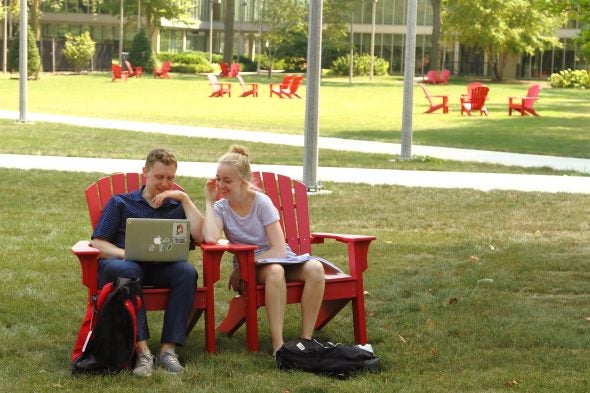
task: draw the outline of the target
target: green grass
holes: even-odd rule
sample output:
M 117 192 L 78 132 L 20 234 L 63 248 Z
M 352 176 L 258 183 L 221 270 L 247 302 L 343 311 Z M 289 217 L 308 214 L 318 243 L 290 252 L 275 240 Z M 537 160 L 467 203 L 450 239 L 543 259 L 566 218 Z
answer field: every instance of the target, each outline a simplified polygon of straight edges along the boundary
M 138 80 L 132 79 L 127 82 L 112 82 L 108 73 L 95 74 L 66 76 L 45 74 L 41 80 L 28 82 L 29 111 L 165 123 L 303 134 L 305 109 L 305 100 L 269 98 L 267 85 L 270 81 L 264 76 L 245 76 L 246 82 L 259 82 L 261 94 L 258 98 L 237 98 L 242 89 L 233 79 L 234 97 L 214 99 L 208 97 L 211 89 L 205 76 L 174 75 L 168 80 L 154 79 L 148 76 Z M 541 118 L 507 116 L 507 96 L 523 96 L 528 88 L 525 83 L 498 84 L 487 82 L 490 87 L 488 105 L 490 118 L 459 116 L 459 96 L 464 93 L 467 80 L 452 77 L 450 85 L 428 86 L 431 94 L 448 94 L 452 111 L 447 116 L 440 113 L 426 115 L 427 103 L 420 88 L 414 88 L 414 100 L 413 143 L 419 144 L 590 158 L 590 140 L 588 133 L 590 114 L 589 92 L 584 90 L 543 88 L 536 106 Z M 324 76 L 322 83 L 320 98 L 320 135 L 324 136 L 393 142 L 400 142 L 403 85 L 399 77 L 378 77 L 372 84 L 364 78 L 357 78 L 351 86 L 347 79 Z M 0 80 L 0 108 L 18 110 L 18 80 L 2 76 Z M 282 75 L 275 75 L 271 81 L 279 81 Z
M 369 338 L 385 369 L 380 374 L 363 374 L 346 381 L 276 370 L 270 356 L 270 340 L 264 310 L 260 311 L 261 353 L 247 353 L 243 328 L 232 338 L 218 336 L 218 354 L 206 355 L 201 321 L 180 353 L 187 370 L 180 378 L 157 373 L 148 379 L 137 379 L 129 375 L 72 377 L 69 372 L 69 358 L 85 308 L 85 289 L 81 283 L 78 263 L 68 250 L 77 240 L 89 237 L 90 230 L 83 194 L 85 186 L 96 179 L 97 174 L 0 169 L 3 187 L 0 195 L 2 252 L 0 298 L 0 391 L 29 392 L 144 392 L 246 391 L 251 392 L 503 392 L 512 389 L 525 392 L 587 392 L 590 387 L 588 364 L 590 341 L 588 315 L 590 253 L 589 218 L 590 195 L 428 189 L 327 183 L 333 194 L 312 196 L 310 202 L 313 230 L 377 235 L 369 254 L 370 266 L 365 278 Z M 348 307 L 316 336 L 320 339 L 352 343 L 351 313 Z M 221 279 L 216 289 L 217 321 L 221 319 L 232 294 L 225 287 L 231 262 L 225 259 Z M 345 250 L 338 244 L 330 243 L 314 248 L 317 253 L 345 267 Z M 288 306 L 285 337 L 295 337 L 299 330 L 298 307 Z M 179 178 L 180 182 L 201 206 L 203 179 Z M 153 348 L 157 348 L 161 324 L 161 313 L 149 313 Z

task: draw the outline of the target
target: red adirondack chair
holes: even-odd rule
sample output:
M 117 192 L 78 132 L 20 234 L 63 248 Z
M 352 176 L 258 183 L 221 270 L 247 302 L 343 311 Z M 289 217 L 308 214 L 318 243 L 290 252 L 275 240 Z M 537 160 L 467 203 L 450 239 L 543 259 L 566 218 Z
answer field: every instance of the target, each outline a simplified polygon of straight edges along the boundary
M 187 327 L 188 333 L 204 311 L 205 314 L 205 339 L 207 352 L 215 352 L 214 284 L 220 279 L 220 263 L 224 252 L 228 248 L 218 245 L 207 245 L 203 255 L 203 270 L 202 275 L 203 285 L 198 287 L 193 306 L 193 313 Z M 103 209 L 111 197 L 116 194 L 128 192 L 138 189 L 145 183 L 145 178 L 139 173 L 119 173 L 100 178 L 97 182 L 91 184 L 85 191 L 86 199 L 92 228 L 96 227 Z M 98 260 L 99 250 L 90 246 L 90 241 L 83 240 L 74 245 L 70 250 L 78 257 L 82 270 L 82 282 L 88 289 L 88 302 L 98 293 Z M 143 290 L 144 302 L 146 310 L 163 310 L 166 306 L 170 290 L 166 288 L 159 288 L 145 287 Z M 179 186 L 175 185 L 176 189 L 183 189 Z
M 240 71 L 240 64 L 237 62 L 235 62 L 231 64 L 229 74 L 230 77 L 237 77 Z
M 446 84 L 448 84 L 448 82 L 450 75 L 450 71 L 447 69 L 443 69 L 441 72 L 438 80 L 437 83 Z
M 228 65 L 223 61 L 221 61 L 220 63 L 221 73 L 218 75 L 221 77 L 229 77 L 230 75 L 230 71 Z
M 423 75 L 423 79 L 422 83 L 426 83 L 435 84 L 438 82 L 438 71 L 434 70 L 431 70 L 427 72 L 427 76 L 425 78 Z
M 481 115 L 488 116 L 488 111 L 485 105 L 489 88 L 484 85 L 473 87 L 471 92 L 471 96 L 470 100 L 461 103 L 461 116 L 465 111 L 470 117 L 473 110 L 479 110 Z
M 523 97 L 509 97 L 509 115 L 512 115 L 512 111 L 513 109 L 520 112 L 521 116 L 524 116 L 528 113 L 534 116 L 539 116 L 533 107 L 538 98 L 541 88 L 539 84 L 533 84 L 528 88 L 527 96 Z
M 316 329 L 321 329 L 347 304 L 352 301 L 354 340 L 356 344 L 366 344 L 367 340 L 363 277 L 363 273 L 367 268 L 367 258 L 369 245 L 375 236 L 333 234 L 327 233 L 311 233 L 308 212 L 307 187 L 302 183 L 274 173 L 265 172 L 254 174 L 254 181 L 269 196 L 280 213 L 282 226 L 289 246 L 297 254 L 312 253 L 311 245 L 324 243 L 325 239 L 333 239 L 348 245 L 348 274 L 339 274 L 326 270 L 326 283 L 322 307 L 315 326 Z M 244 282 L 243 293 L 231 299 L 228 313 L 224 320 L 216 329 L 231 336 L 245 322 L 248 349 L 252 352 L 259 351 L 257 309 L 265 305 L 264 286 L 256 284 L 254 253 L 242 251 L 236 254 L 240 268 L 240 279 Z M 300 303 L 303 287 L 303 282 L 288 282 L 287 287 L 287 304 Z M 236 252 L 231 248 L 237 245 L 228 244 L 228 248 Z
M 288 89 L 294 76 L 292 75 L 285 75 L 282 82 L 280 84 L 274 83 L 272 83 L 268 86 L 270 86 L 270 97 L 272 98 L 273 94 L 277 95 L 277 96 L 281 97 L 282 93 L 282 90 L 287 89 Z
M 133 67 L 129 61 L 127 60 L 125 60 L 126 68 L 127 66 L 128 76 L 131 77 L 136 76 L 139 78 L 143 77 L 142 76 L 142 67 Z
M 448 95 L 431 95 L 424 84 L 420 84 L 428 101 L 430 106 L 428 110 L 423 113 L 430 113 L 434 112 L 439 109 L 443 108 L 443 113 L 448 113 Z M 437 104 L 432 100 L 435 98 L 441 98 L 442 102 Z
M 476 87 L 478 86 L 482 86 L 482 84 L 483 83 L 475 81 L 477 82 L 472 82 L 468 84 L 466 88 L 467 90 L 467 94 L 462 94 L 460 100 L 461 98 L 461 104 L 463 104 L 465 102 L 469 102 L 471 99 L 472 90 Z
M 166 78 L 170 78 L 169 74 L 168 73 L 170 70 L 172 65 L 171 61 L 165 61 L 160 68 L 155 68 L 154 71 L 154 77 Z
M 254 97 L 258 97 L 258 84 L 256 83 L 250 83 L 246 84 L 243 79 L 241 75 L 235 75 L 238 80 L 243 90 L 243 93 L 239 96 L 242 97 L 246 97 L 251 95 Z
M 231 83 L 223 83 L 218 81 L 217 77 L 213 74 L 208 74 L 208 78 L 212 87 L 213 91 L 209 97 L 223 97 L 226 93 L 231 98 Z
M 298 90 L 301 85 L 303 80 L 303 76 L 299 75 L 294 77 L 293 78 L 289 86 L 287 89 L 283 89 L 281 93 L 280 97 L 286 96 L 290 98 L 296 97 L 301 99 L 302 97 L 298 94 Z
M 122 81 L 127 81 L 128 72 L 127 71 L 123 71 L 121 66 L 117 64 L 112 64 L 111 69 L 112 67 L 112 81 L 114 81 L 117 79 L 124 80 Z

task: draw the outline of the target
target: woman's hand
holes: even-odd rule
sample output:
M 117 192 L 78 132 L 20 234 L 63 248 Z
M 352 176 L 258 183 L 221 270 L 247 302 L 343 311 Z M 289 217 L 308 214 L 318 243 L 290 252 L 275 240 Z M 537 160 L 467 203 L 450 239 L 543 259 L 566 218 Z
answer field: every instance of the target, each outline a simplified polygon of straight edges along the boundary
M 212 178 L 208 179 L 205 185 L 205 196 L 206 200 L 213 202 L 213 201 L 217 200 L 218 192 L 217 185 L 217 181 L 215 178 Z

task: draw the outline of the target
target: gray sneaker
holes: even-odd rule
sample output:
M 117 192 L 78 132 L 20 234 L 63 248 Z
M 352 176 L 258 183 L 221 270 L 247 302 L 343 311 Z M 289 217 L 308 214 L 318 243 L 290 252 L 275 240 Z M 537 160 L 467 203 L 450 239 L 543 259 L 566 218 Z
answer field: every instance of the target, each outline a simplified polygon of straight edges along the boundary
M 178 374 L 182 373 L 184 369 L 178 360 L 178 354 L 172 353 L 166 351 L 159 354 L 159 358 L 158 365 L 168 372 L 174 374 Z
M 154 363 L 154 357 L 151 353 L 145 352 L 147 353 L 142 353 L 138 354 L 133 371 L 133 375 L 143 377 L 148 377 L 152 374 Z

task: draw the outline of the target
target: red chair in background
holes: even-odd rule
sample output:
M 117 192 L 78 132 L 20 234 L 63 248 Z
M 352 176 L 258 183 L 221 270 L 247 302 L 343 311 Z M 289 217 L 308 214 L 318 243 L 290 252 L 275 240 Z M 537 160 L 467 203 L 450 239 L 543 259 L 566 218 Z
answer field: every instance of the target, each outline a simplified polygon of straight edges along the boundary
M 170 70 L 172 65 L 171 61 L 165 61 L 160 68 L 155 68 L 154 71 L 154 78 L 159 77 L 163 79 L 167 78 L 171 78 L 170 77 L 168 73 Z
M 129 73 L 129 77 L 137 76 L 139 78 L 143 77 L 142 76 L 142 67 L 136 67 L 134 68 L 128 60 L 125 60 L 125 65 L 126 63 L 127 70 Z
M 203 253 L 203 268 L 202 275 L 203 285 L 198 287 L 193 306 L 193 312 L 186 330 L 190 332 L 201 315 L 205 312 L 205 339 L 207 352 L 215 352 L 214 284 L 220 279 L 220 262 L 226 247 L 217 245 L 208 245 Z M 139 173 L 119 173 L 103 177 L 85 189 L 86 200 L 92 228 L 94 229 L 98 223 L 102 211 L 111 197 L 116 194 L 129 192 L 139 189 L 146 179 Z M 75 244 L 70 250 L 78 257 L 82 270 L 82 282 L 88 289 L 88 301 L 91 302 L 93 297 L 98 293 L 98 260 L 99 250 L 90 246 L 90 241 L 84 240 Z M 143 287 L 144 303 L 146 310 L 163 310 L 166 306 L 170 289 L 163 288 Z M 175 185 L 174 188 L 182 190 L 181 186 Z
M 535 116 L 539 116 L 533 107 L 538 98 L 541 88 L 539 84 L 534 84 L 529 87 L 526 97 L 509 97 L 509 114 L 511 117 L 513 109 L 520 112 L 521 116 L 525 116 L 527 113 Z
M 466 85 L 467 92 L 466 94 L 462 94 L 460 98 L 461 106 L 465 103 L 470 102 L 472 94 L 473 89 L 478 86 L 484 85 L 480 82 L 472 82 Z
M 218 75 L 223 78 L 225 77 L 229 77 L 230 75 L 230 71 L 228 65 L 223 61 L 222 61 L 218 64 L 220 65 L 221 73 Z
M 237 62 L 233 62 L 230 67 L 229 74 L 230 77 L 237 77 L 240 71 L 240 64 Z
M 488 111 L 485 104 L 489 90 L 488 86 L 482 85 L 473 88 L 471 92 L 471 97 L 469 101 L 461 102 L 461 116 L 465 111 L 470 117 L 473 110 L 479 110 L 481 115 L 488 116 Z
M 322 307 L 314 328 L 321 329 L 344 307 L 351 301 L 355 344 L 367 344 L 367 338 L 363 278 L 363 273 L 367 268 L 368 247 L 376 236 L 334 234 L 326 233 L 311 233 L 308 211 L 307 188 L 304 184 L 288 177 L 268 172 L 254 173 L 254 183 L 270 197 L 279 212 L 287 243 L 296 254 L 312 253 L 312 244 L 321 244 L 327 239 L 332 239 L 347 245 L 348 251 L 348 274 L 334 272 L 326 268 L 326 282 Z M 256 283 L 254 252 L 234 249 L 240 245 L 228 244 L 228 250 L 236 253 L 240 269 L 240 278 L 243 282 L 243 292 L 231 300 L 228 313 L 224 320 L 216 329 L 220 332 L 231 335 L 245 322 L 248 350 L 255 352 L 259 350 L 257 309 L 265 305 L 264 286 Z M 303 282 L 288 282 L 287 287 L 287 304 L 300 303 L 303 287 Z
M 285 75 L 282 82 L 278 84 L 276 83 L 272 83 L 268 86 L 270 86 L 270 97 L 272 98 L 273 94 L 274 94 L 280 97 L 282 96 L 282 92 L 284 89 L 288 89 L 294 76 L 292 75 Z
M 450 75 L 450 71 L 447 69 L 443 69 L 441 72 L 438 80 L 437 83 L 446 84 L 448 84 L 448 82 Z
M 437 110 L 442 108 L 444 114 L 448 113 L 448 95 L 431 95 L 424 84 L 420 84 L 428 101 L 430 106 L 428 110 L 423 113 L 431 113 Z M 433 98 L 441 98 L 442 102 L 438 104 L 434 104 Z
M 434 70 L 431 70 L 427 72 L 427 76 L 425 77 L 423 76 L 422 84 L 423 83 L 436 84 L 438 81 L 438 71 Z
M 246 84 L 243 79 L 240 75 L 235 75 L 238 80 L 242 88 L 243 92 L 240 96 L 241 97 L 246 97 L 251 95 L 254 97 L 258 97 L 258 84 L 256 83 L 250 83 Z
M 212 87 L 213 91 L 209 97 L 223 97 L 226 93 L 231 98 L 231 83 L 223 83 L 218 81 L 217 77 L 213 74 L 208 74 L 208 78 Z
M 117 64 L 112 64 L 111 69 L 112 67 L 112 81 L 115 81 L 117 78 L 126 82 L 127 80 L 128 73 L 127 71 L 123 71 L 121 66 Z

